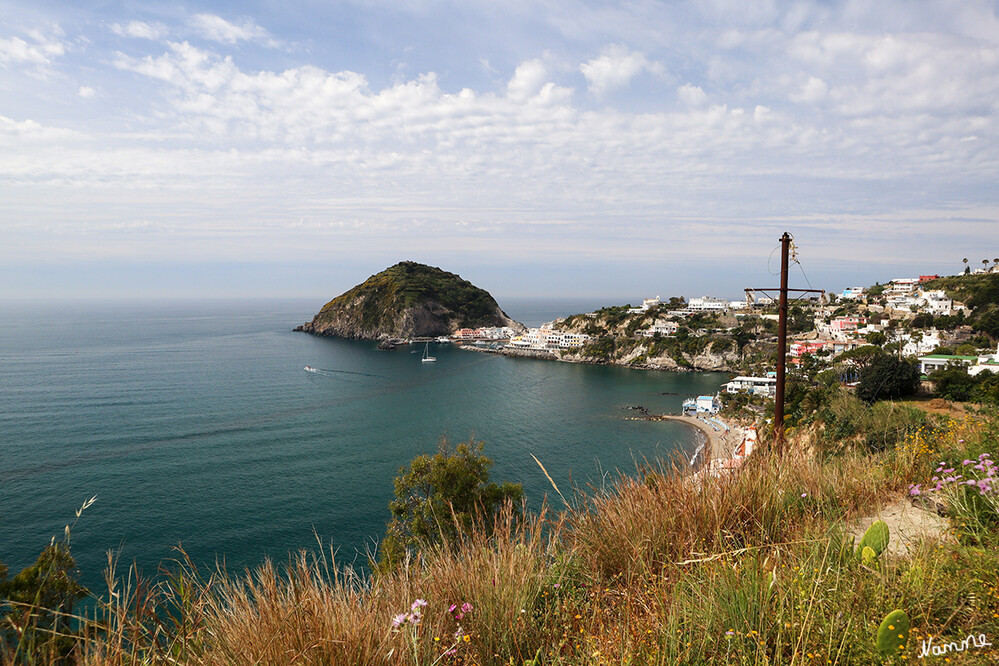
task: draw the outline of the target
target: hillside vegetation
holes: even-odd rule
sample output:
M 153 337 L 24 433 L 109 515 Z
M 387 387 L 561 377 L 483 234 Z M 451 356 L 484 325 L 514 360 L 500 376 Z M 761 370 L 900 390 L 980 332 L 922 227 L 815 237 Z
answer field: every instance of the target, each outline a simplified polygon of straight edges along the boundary
M 313 319 L 298 329 L 315 334 L 361 339 L 447 335 L 460 328 L 487 326 L 520 326 L 507 317 L 490 294 L 456 275 L 438 268 L 409 261 L 404 261 L 382 271 L 327 303 Z
M 927 289 L 943 289 L 950 298 L 963 302 L 973 311 L 967 322 L 976 330 L 999 339 L 999 273 L 975 274 L 951 276 L 939 278 L 926 284 Z
M 614 306 L 602 308 L 593 313 L 573 315 L 557 323 L 555 328 L 588 335 L 593 339 L 579 350 L 561 353 L 562 359 L 604 363 L 613 363 L 652 369 L 713 370 L 738 372 L 758 367 L 769 361 L 774 349 L 771 339 L 776 329 L 776 323 L 756 317 L 736 317 L 708 313 L 698 314 L 683 318 L 673 316 L 670 310 L 683 304 L 681 299 L 673 298 L 670 305 L 662 304 L 641 313 L 628 313 L 629 306 Z M 675 334 L 647 337 L 641 333 L 649 329 L 658 321 L 673 321 L 679 326 Z

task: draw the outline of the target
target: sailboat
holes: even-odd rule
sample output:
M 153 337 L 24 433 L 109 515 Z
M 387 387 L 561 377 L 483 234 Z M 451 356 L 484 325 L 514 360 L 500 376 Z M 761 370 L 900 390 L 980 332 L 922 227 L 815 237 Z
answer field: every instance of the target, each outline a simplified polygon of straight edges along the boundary
M 424 353 L 422 359 L 421 359 L 423 363 L 432 362 L 436 362 L 437 358 L 429 355 L 429 343 L 426 343 Z

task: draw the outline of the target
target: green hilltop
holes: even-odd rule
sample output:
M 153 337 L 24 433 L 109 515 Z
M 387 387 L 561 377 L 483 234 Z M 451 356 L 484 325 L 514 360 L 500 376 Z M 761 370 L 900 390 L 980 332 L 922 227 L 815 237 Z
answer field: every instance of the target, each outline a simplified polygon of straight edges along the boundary
M 357 339 L 375 339 L 447 335 L 460 328 L 473 328 L 485 326 L 505 326 L 523 328 L 504 313 L 490 294 L 457 275 L 438 268 L 411 261 L 403 261 L 378 273 L 327 303 L 313 319 L 298 329 L 315 334 Z

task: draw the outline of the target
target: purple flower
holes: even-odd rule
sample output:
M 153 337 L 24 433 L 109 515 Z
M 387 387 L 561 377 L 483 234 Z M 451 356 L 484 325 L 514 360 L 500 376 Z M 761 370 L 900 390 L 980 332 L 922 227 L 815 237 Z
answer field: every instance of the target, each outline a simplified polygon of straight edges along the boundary
M 961 482 L 965 485 L 972 486 L 976 485 L 977 482 L 974 480 L 968 480 L 963 482 Z
M 467 614 L 473 610 L 473 605 L 470 603 L 466 602 L 462 604 L 461 610 L 463 614 Z
M 986 459 L 991 457 L 989 453 L 983 453 L 979 456 L 979 460 L 981 460 Z
M 403 624 L 405 624 L 408 618 L 408 614 L 399 614 L 394 616 L 392 620 L 392 627 L 397 628 Z
M 943 470 L 943 473 L 948 474 L 950 474 L 954 472 L 956 470 L 953 468 L 950 468 Z
M 807 497 L 807 493 L 802 493 L 801 496 L 803 498 Z
M 917 496 L 922 494 L 919 484 L 911 484 L 909 490 L 910 496 Z
M 966 466 L 973 463 L 975 461 L 968 459 L 966 459 L 962 461 L 962 465 L 965 466 Z
M 410 610 L 417 613 L 419 609 L 428 605 L 428 602 L 424 599 L 418 599 L 413 602 Z
M 448 609 L 447 613 L 454 613 L 457 609 L 458 608 L 456 604 L 452 604 Z

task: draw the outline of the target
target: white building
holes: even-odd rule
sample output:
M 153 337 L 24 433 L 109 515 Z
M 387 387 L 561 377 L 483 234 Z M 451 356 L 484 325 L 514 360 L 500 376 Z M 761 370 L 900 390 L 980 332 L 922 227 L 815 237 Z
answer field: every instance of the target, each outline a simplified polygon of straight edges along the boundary
M 630 308 L 627 312 L 633 314 L 646 312 L 653 307 L 660 305 L 660 296 L 658 295 L 654 298 L 648 298 L 643 300 L 642 306 L 635 308 Z
M 885 289 L 883 293 L 885 297 L 889 299 L 893 296 L 900 295 L 907 295 L 913 293 L 916 289 L 919 283 L 919 278 L 901 278 L 899 279 L 893 279 Z
M 997 345 L 996 353 L 992 354 L 984 355 L 979 356 L 976 364 L 968 368 L 968 374 L 973 376 L 983 372 L 994 372 L 999 373 L 999 345 Z
M 705 395 L 683 401 L 683 413 L 688 414 L 692 413 L 697 414 L 704 414 L 715 415 L 721 410 L 721 400 L 716 396 Z
M 678 323 L 670 321 L 664 321 L 660 320 L 655 322 L 651 328 L 641 331 L 640 334 L 645 337 L 651 338 L 657 334 L 664 337 L 671 336 L 676 333 L 679 327 Z
M 918 356 L 929 352 L 941 346 L 941 342 L 939 335 L 936 331 L 926 331 L 921 336 L 918 334 L 912 335 L 906 334 L 900 339 L 904 342 L 902 350 L 902 354 L 906 356 Z
M 580 347 L 590 339 L 589 335 L 545 328 L 533 328 L 521 335 L 511 337 L 509 344 L 511 347 L 540 350 L 567 349 Z
M 851 300 L 856 300 L 862 298 L 865 291 L 863 287 L 849 287 L 843 291 L 840 295 L 840 299 Z
M 726 392 L 730 393 L 749 392 L 755 395 L 775 396 L 776 391 L 776 377 L 757 377 L 739 376 L 724 385 Z
M 919 298 L 921 302 L 921 309 L 926 312 L 936 315 L 950 315 L 953 309 L 953 300 L 947 297 L 943 290 L 927 290 L 919 292 Z
M 686 309 L 694 311 L 724 311 L 728 309 L 729 305 L 729 301 L 723 299 L 705 296 L 706 297 L 699 297 L 691 298 L 688 303 Z
M 938 354 L 932 354 L 918 358 L 921 374 L 929 375 L 938 370 L 945 369 L 953 365 L 971 366 L 977 362 L 978 358 L 973 356 L 942 355 Z

